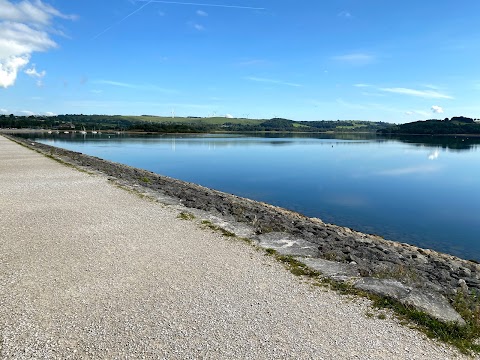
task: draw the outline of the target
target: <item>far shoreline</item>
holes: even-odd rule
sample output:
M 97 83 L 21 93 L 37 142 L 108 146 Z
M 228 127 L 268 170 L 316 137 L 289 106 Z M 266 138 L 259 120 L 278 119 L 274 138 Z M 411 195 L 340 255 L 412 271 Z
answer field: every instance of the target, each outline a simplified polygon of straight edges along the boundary
M 418 137 L 422 136 L 427 137 L 480 137 L 480 134 L 421 134 L 399 133 L 391 134 L 387 133 L 383 134 L 379 134 L 374 132 L 348 131 L 326 131 L 322 132 L 304 131 L 284 131 L 272 130 L 270 131 L 219 131 L 197 132 L 154 132 L 150 131 L 146 132 L 136 131 L 122 131 L 118 133 L 122 134 L 145 135 L 186 135 L 231 134 L 237 135 L 248 134 L 305 134 L 318 135 L 322 134 L 327 135 L 356 135 L 371 135 L 378 138 L 385 139 L 394 138 L 401 136 L 407 136 Z M 18 129 L 0 128 L 0 133 L 10 134 L 47 133 L 50 131 L 56 132 L 57 130 L 45 129 L 20 128 Z M 99 130 L 102 134 L 115 135 L 119 135 L 115 130 Z M 67 131 L 71 134 L 72 133 L 79 134 L 80 130 L 59 130 L 60 135 Z M 91 131 L 86 133 L 91 135 Z

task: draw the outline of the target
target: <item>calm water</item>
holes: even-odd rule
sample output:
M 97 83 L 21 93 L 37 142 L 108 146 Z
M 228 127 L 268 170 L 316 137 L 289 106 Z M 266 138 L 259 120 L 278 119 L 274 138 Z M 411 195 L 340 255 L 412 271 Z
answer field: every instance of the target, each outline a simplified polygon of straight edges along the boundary
M 223 191 L 285 207 L 325 221 L 380 235 L 386 238 L 454 254 L 465 258 L 480 260 L 480 139 L 456 138 L 420 138 L 384 139 L 353 137 L 290 136 L 264 137 L 219 135 L 135 136 L 107 134 L 98 135 L 60 134 L 56 135 L 38 135 L 37 141 L 137 167 Z

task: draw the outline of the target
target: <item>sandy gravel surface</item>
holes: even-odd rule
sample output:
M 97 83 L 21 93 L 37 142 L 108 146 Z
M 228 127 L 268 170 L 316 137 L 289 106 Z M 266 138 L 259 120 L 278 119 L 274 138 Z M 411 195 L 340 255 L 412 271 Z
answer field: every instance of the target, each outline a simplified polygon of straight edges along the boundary
M 365 316 L 370 310 L 365 300 L 354 300 L 301 281 L 269 257 L 247 245 L 200 228 L 197 222 L 177 219 L 178 209 L 151 202 L 112 185 L 104 178 L 77 171 L 20 146 L 0 136 L 0 358 L 5 359 L 202 359 L 446 359 L 461 358 L 455 351 L 433 342 L 420 333 L 400 325 L 394 320 Z

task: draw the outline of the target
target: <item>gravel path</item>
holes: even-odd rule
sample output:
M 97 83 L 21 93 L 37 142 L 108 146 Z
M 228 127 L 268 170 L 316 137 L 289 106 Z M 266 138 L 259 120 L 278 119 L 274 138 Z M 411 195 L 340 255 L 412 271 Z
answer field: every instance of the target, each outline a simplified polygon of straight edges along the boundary
M 162 359 L 445 359 L 462 358 L 455 351 L 433 342 L 420 333 L 397 324 L 396 320 L 365 316 L 370 311 L 367 300 L 349 298 L 308 284 L 284 270 L 283 266 L 248 245 L 200 228 L 197 222 L 177 219 L 178 209 L 149 201 L 111 185 L 105 178 L 77 171 L 20 146 L 0 136 L 0 354 L 2 359 Z

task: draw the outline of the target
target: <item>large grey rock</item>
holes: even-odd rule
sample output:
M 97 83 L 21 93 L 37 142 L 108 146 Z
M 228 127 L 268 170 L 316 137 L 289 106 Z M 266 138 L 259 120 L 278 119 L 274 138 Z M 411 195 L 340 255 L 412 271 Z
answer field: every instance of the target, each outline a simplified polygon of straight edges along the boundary
M 273 232 L 265 234 L 259 235 L 255 239 L 258 241 L 258 245 L 264 248 L 270 248 L 274 249 L 279 253 L 283 255 L 302 256 L 318 256 L 318 250 L 316 245 L 310 242 L 295 237 L 289 234 L 280 232 Z
M 382 296 L 388 297 L 398 301 L 404 305 L 413 307 L 428 314 L 433 317 L 443 322 L 455 322 L 461 325 L 465 325 L 465 321 L 448 302 L 441 294 L 422 289 L 416 289 L 406 286 L 398 281 L 389 279 L 363 278 L 355 283 L 354 287 L 363 290 Z
M 355 288 L 369 292 L 378 295 L 388 297 L 399 300 L 406 297 L 411 291 L 411 289 L 400 282 L 396 280 L 388 279 L 381 279 L 366 277 L 368 278 L 363 278 L 357 281 L 354 285 Z
M 356 266 L 351 264 L 341 263 L 318 258 L 304 258 L 296 257 L 296 259 L 300 261 L 309 267 L 319 272 L 328 277 L 338 280 L 347 280 L 359 276 L 359 274 Z
M 456 322 L 460 325 L 465 325 L 465 321 L 452 307 L 442 295 L 429 292 L 424 292 L 420 290 L 414 289 L 401 301 L 404 305 L 409 305 L 426 313 L 439 320 L 446 322 Z

